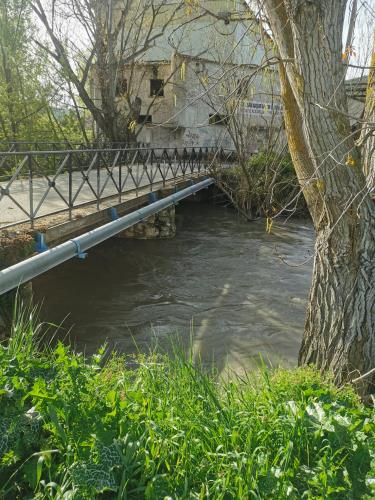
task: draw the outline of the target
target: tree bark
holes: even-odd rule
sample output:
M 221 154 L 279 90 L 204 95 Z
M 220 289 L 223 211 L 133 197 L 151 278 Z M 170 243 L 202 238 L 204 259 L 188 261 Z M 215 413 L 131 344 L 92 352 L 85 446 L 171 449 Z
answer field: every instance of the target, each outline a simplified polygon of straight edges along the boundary
M 345 67 L 342 63 L 342 34 L 346 0 L 265 0 L 265 5 L 277 47 L 283 60 L 292 58 L 295 62 L 285 64 L 285 74 L 281 71 L 288 140 L 299 180 L 310 174 L 309 195 L 312 201 L 308 201 L 316 232 L 316 251 L 311 289 L 304 335 L 299 357 L 299 364 L 315 363 L 321 370 L 333 371 L 337 384 L 342 384 L 372 369 L 375 365 L 375 216 L 374 205 L 369 196 L 358 152 L 355 147 L 346 112 L 346 96 L 344 82 Z M 375 377 L 366 377 L 359 389 L 363 395 L 374 390 Z M 305 165 L 303 158 L 309 158 Z

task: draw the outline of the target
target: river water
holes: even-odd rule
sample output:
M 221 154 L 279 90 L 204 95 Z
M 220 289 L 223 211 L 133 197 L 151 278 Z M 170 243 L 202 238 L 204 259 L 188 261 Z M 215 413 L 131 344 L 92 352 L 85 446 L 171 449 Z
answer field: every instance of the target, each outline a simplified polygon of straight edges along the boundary
M 72 343 L 78 349 L 91 353 L 106 341 L 110 347 L 125 353 L 143 352 L 155 345 L 165 348 L 177 337 L 206 363 L 214 362 L 219 372 L 228 366 L 238 372 L 249 369 L 259 362 L 261 356 L 267 364 L 288 366 L 296 364 L 311 277 L 313 248 L 313 228 L 306 220 L 281 221 L 273 225 L 271 234 L 266 233 L 264 221 L 249 223 L 240 219 L 232 210 L 207 204 L 184 203 L 177 208 L 177 235 L 176 239 L 151 241 L 112 239 L 90 251 L 86 261 L 72 260 L 45 274 L 33 282 L 37 301 L 43 302 L 42 317 L 61 326 L 59 336 Z

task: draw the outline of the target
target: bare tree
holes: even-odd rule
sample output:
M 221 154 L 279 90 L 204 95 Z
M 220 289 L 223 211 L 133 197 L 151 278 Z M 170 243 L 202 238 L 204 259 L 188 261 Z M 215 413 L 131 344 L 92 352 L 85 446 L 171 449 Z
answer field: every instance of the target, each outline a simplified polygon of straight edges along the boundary
M 344 82 L 345 68 L 342 59 L 342 39 L 346 0 L 264 0 L 264 6 L 277 48 L 283 61 L 280 65 L 281 89 L 289 147 L 298 178 L 305 195 L 316 231 L 316 252 L 311 290 L 304 335 L 299 358 L 300 364 L 313 363 L 323 370 L 333 370 L 336 381 L 340 384 L 371 371 L 375 364 L 375 221 L 375 208 L 368 191 L 359 153 L 350 130 Z M 374 373 L 361 379 L 361 393 L 368 393 L 374 390 Z
M 282 181 L 280 175 L 285 165 L 283 161 L 286 154 L 282 115 L 281 99 L 278 82 L 278 74 L 274 66 L 275 61 L 272 59 L 250 69 L 234 66 L 221 83 L 219 96 L 208 93 L 207 97 L 214 113 L 213 117 L 222 120 L 234 146 L 238 160 L 239 172 L 238 186 L 235 185 L 231 198 L 237 200 L 237 206 L 250 221 L 259 216 L 269 215 L 271 207 L 275 208 L 275 189 L 279 196 L 283 190 Z M 291 199 L 295 197 L 297 188 L 290 190 L 288 186 Z M 219 178 L 223 179 L 229 178 L 224 170 Z M 257 153 L 257 157 L 252 161 L 251 156 Z M 230 186 L 222 186 L 226 191 Z M 283 198 L 286 204 L 290 201 Z
M 131 76 L 135 71 L 129 69 L 138 64 L 144 54 L 164 35 L 167 28 L 176 18 L 183 2 L 178 3 L 170 9 L 166 9 L 167 0 L 140 1 L 136 0 L 72 0 L 68 2 L 64 0 L 51 0 L 48 9 L 42 0 L 30 0 L 33 10 L 46 29 L 50 44 L 36 39 L 35 42 L 45 50 L 55 62 L 71 88 L 73 88 L 82 103 L 89 111 L 101 134 L 107 141 L 133 143 L 137 132 L 132 124 L 137 122 L 140 114 L 141 102 L 136 89 L 131 87 L 131 81 L 124 81 L 124 68 Z M 61 25 L 73 27 L 81 36 L 68 34 L 62 30 Z M 122 98 L 124 105 L 119 105 L 119 98 Z
M 279 61 L 274 49 L 272 39 L 265 31 L 256 11 L 238 12 L 220 13 L 219 18 L 233 30 L 238 28 L 236 42 L 232 47 L 233 53 L 228 55 L 223 49 L 226 33 L 222 34 L 217 44 L 210 47 L 211 64 L 206 64 L 204 72 L 199 66 L 196 76 L 200 84 L 197 93 L 200 99 L 210 110 L 210 123 L 218 131 L 217 143 L 220 148 L 229 142 L 236 152 L 236 166 L 231 169 L 212 171 L 217 183 L 240 213 L 248 220 L 253 220 L 262 216 L 276 216 L 280 210 L 291 213 L 305 206 L 301 201 L 300 189 L 294 175 L 290 171 L 283 124 L 279 78 L 277 69 Z M 209 16 L 216 18 L 215 13 L 210 11 Z M 235 56 L 242 50 L 240 58 Z M 247 51 L 243 54 L 245 46 Z

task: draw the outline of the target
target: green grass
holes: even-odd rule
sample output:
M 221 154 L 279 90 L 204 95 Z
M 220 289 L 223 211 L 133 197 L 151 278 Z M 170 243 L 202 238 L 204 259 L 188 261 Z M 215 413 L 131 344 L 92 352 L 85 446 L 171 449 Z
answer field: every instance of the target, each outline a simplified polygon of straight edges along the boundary
M 265 499 L 305 498 L 338 499 L 374 498 L 375 415 L 373 409 L 363 407 L 350 388 L 339 390 L 311 368 L 289 370 L 265 371 L 246 380 L 235 379 L 228 383 L 220 383 L 180 354 L 170 357 L 155 354 L 128 359 L 116 355 L 106 362 L 104 349 L 90 359 L 73 353 L 61 344 L 56 347 L 37 348 L 34 320 L 24 313 L 16 323 L 10 344 L 0 348 L 0 428 L 0 498 L 18 498 L 93 499 L 97 498 L 148 499 L 170 498 Z

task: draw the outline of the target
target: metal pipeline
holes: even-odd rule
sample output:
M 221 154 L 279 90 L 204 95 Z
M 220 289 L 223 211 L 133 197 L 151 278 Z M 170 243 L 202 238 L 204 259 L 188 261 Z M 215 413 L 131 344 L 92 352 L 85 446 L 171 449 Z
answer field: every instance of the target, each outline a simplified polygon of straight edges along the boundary
M 87 250 L 124 230 L 149 217 L 193 194 L 209 186 L 214 183 L 212 177 L 207 179 L 175 193 L 169 196 L 106 224 L 37 255 L 27 259 L 10 267 L 0 271 L 0 295 L 5 293 L 70 259 L 76 256 L 82 255 Z

